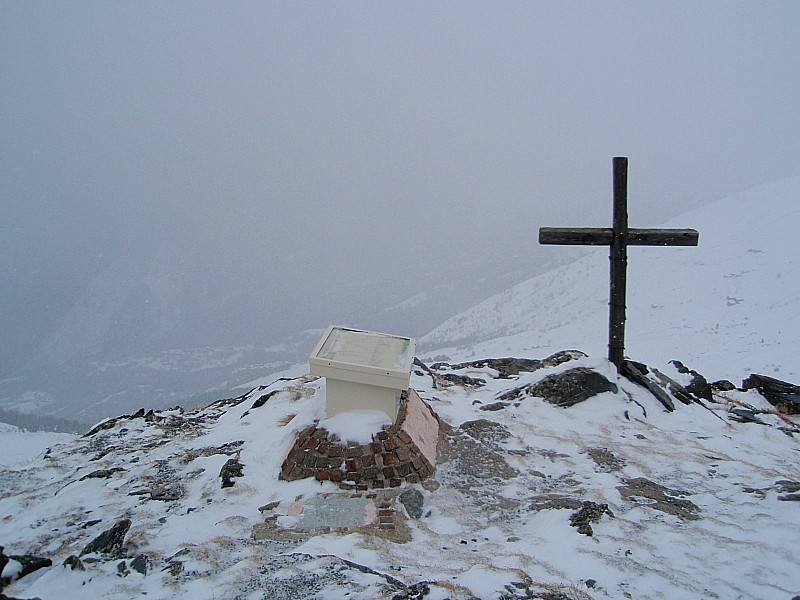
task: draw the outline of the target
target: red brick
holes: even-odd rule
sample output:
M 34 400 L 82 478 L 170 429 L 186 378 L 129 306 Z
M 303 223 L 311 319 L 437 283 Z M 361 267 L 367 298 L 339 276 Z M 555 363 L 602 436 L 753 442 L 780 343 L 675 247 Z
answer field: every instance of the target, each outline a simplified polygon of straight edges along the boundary
M 412 439 L 406 431 L 402 430 L 398 433 L 398 436 L 402 442 L 406 444 L 410 444 L 412 441 Z
M 400 478 L 393 478 L 389 480 L 389 485 L 392 487 L 398 487 L 400 486 L 402 482 Z
M 329 470 L 320 470 L 322 471 L 317 471 L 315 475 L 315 478 L 320 481 L 325 481 L 330 479 L 331 474 Z
M 383 441 L 387 439 L 388 439 L 389 435 L 386 431 L 381 431 L 376 434 L 376 438 L 379 440 Z
M 398 447 L 397 441 L 391 436 L 382 442 L 385 449 L 390 451 Z
M 384 466 L 391 466 L 397 463 L 397 461 L 396 457 L 392 454 L 388 453 L 381 454 L 383 462 Z
M 383 449 L 381 443 L 379 442 L 371 442 L 370 446 L 372 453 L 377 454 L 381 453 Z
M 337 469 L 338 470 L 334 470 L 330 471 L 330 480 L 334 482 L 338 482 L 342 481 L 343 477 L 343 473 L 342 471 Z
M 311 437 L 306 443 L 304 446 L 307 449 L 312 449 L 316 448 L 319 444 L 320 440 L 319 439 L 315 437 Z
M 375 465 L 375 459 L 374 455 L 370 454 L 361 457 L 361 459 L 363 467 L 370 467 Z
M 323 453 L 323 454 L 327 452 L 329 448 L 329 444 L 327 442 L 324 442 L 320 443 L 317 449 L 318 452 Z
M 328 451 L 329 456 L 334 457 L 343 457 L 345 454 L 345 449 L 341 446 L 335 445 L 331 445 Z
M 385 479 L 389 479 L 397 476 L 397 473 L 395 469 L 391 467 L 385 467 L 382 471 L 383 475 Z
M 383 508 L 378 511 L 378 516 L 382 519 L 385 517 L 393 518 L 395 510 L 389 508 L 383 509 Z

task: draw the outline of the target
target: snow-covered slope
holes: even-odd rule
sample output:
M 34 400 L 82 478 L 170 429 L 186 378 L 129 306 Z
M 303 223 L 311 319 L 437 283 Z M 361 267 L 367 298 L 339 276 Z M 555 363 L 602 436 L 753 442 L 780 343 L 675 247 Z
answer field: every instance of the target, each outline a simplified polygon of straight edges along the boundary
M 70 441 L 76 437 L 70 434 L 46 432 L 42 431 L 32 432 L 25 431 L 17 427 L 0 422 L 0 468 L 20 468 L 33 461 L 45 453 L 49 447 Z
M 281 463 L 297 432 L 322 417 L 322 382 L 303 375 L 289 381 L 276 381 L 234 400 L 189 413 L 170 411 L 109 421 L 93 433 L 53 449 L 34 466 L 0 471 L 0 537 L 6 556 L 33 555 L 53 562 L 3 589 L 10 597 L 39 597 L 45 600 L 159 598 L 291 599 L 528 598 L 789 598 L 800 592 L 797 512 L 800 486 L 797 422 L 776 413 L 757 392 L 729 391 L 669 413 L 644 389 L 616 377 L 606 361 L 568 353 L 516 374 L 504 374 L 491 365 L 441 366 L 415 372 L 411 383 L 440 415 L 445 425 L 435 477 L 419 484 L 358 494 L 312 479 L 290 482 L 278 480 Z M 608 378 L 619 387 L 567 408 L 550 404 L 528 387 L 577 367 Z M 370 519 L 368 506 L 377 506 L 392 516 L 395 529 L 382 529 Z M 232 460 L 241 470 L 233 486 L 223 488 L 221 475 Z M 731 410 L 755 408 L 758 422 L 735 422 Z M 685 377 L 667 365 L 662 372 L 686 384 Z M 5 575 L 19 573 L 22 563 L 12 559 Z M 414 490 L 410 501 L 397 494 Z
M 701 232 L 698 248 L 629 247 L 628 256 L 626 354 L 636 360 L 657 363 L 677 358 L 712 379 L 738 377 L 754 371 L 790 380 L 800 380 L 800 177 L 755 189 L 715 202 L 666 223 L 664 227 L 693 227 Z M 578 348 L 596 356 L 606 356 L 609 276 L 608 249 L 596 248 L 583 259 L 514 286 L 453 317 L 421 339 L 418 348 L 430 354 L 489 356 L 514 352 L 540 356 L 564 348 Z M 635 204 L 631 204 L 631 226 L 636 226 Z

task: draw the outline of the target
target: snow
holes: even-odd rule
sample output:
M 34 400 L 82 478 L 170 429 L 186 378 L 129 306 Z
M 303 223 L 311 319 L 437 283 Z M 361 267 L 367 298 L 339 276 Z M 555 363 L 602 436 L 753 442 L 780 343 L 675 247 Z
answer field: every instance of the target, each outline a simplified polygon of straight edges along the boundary
M 567 267 L 519 285 L 444 323 L 426 338 L 431 353 L 448 353 L 450 365 L 473 358 L 511 356 L 544 359 L 553 351 L 578 348 L 567 360 L 503 380 L 497 370 L 482 366 L 414 368 L 410 384 L 450 428 L 434 478 L 414 487 L 423 495 L 423 517 L 411 518 L 397 501 L 397 531 L 387 533 L 365 526 L 346 531 L 304 531 L 298 527 L 303 506 L 343 492 L 332 482 L 280 480 L 280 466 L 297 433 L 314 423 L 360 444 L 387 422 L 384 414 L 358 410 L 324 420 L 324 382 L 308 375 L 308 364 L 254 382 L 240 397 L 191 412 L 161 411 L 152 419 L 120 419 L 90 436 L 39 437 L 7 427 L 0 428 L 0 538 L 6 554 L 48 556 L 54 565 L 20 579 L 2 591 L 9 596 L 68 600 L 90 598 L 390 598 L 416 583 L 429 586 L 429 599 L 523 597 L 548 593 L 567 598 L 790 598 L 800 593 L 800 523 L 792 490 L 800 486 L 800 417 L 779 414 L 756 390 L 717 392 L 711 402 L 682 405 L 669 414 L 648 391 L 621 378 L 604 358 L 608 259 L 597 253 Z M 791 230 L 797 225 L 800 179 L 733 197 L 668 224 L 700 229 L 700 247 L 688 249 L 645 248 L 630 258 L 628 352 L 684 385 L 689 379 L 667 361 L 675 357 L 709 377 L 739 380 L 755 370 L 797 383 L 799 277 Z M 524 393 L 499 410 L 484 410 L 503 395 L 577 367 L 594 370 L 618 386 L 618 392 L 606 392 L 566 409 Z M 85 571 L 69 569 L 62 562 L 122 518 L 132 519 L 124 557 L 84 560 Z M 607 505 L 589 536 L 578 533 L 569 520 L 583 501 Z M 231 457 L 244 466 L 233 487 L 221 489 L 219 472 Z M 731 418 L 734 407 L 755 409 L 765 424 L 738 422 Z M 179 499 L 152 500 L 150 491 L 177 485 Z M 466 424 L 481 420 L 505 435 L 484 437 Z M 646 479 L 665 495 L 660 500 L 630 486 Z M 146 576 L 129 569 L 132 558 L 145 555 L 151 563 Z M 278 518 L 272 537 L 255 535 L 271 513 Z M 479 387 L 458 384 L 444 374 L 485 380 Z
M 4 423 L 0 423 L 0 467 L 18 467 L 26 464 L 43 455 L 49 447 L 68 442 L 76 437 L 71 434 L 44 432 L 28 432 Z
M 343 442 L 354 442 L 360 444 L 369 444 L 372 440 L 372 435 L 382 430 L 385 425 L 392 425 L 392 418 L 381 410 L 360 409 L 346 411 L 320 421 L 318 427 L 325 429 L 331 434 L 335 435 Z

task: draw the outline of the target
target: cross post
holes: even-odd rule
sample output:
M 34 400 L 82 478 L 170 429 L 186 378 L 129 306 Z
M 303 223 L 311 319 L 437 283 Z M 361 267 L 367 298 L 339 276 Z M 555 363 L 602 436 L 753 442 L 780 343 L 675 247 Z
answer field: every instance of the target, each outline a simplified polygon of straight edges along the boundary
M 610 245 L 610 279 L 608 359 L 620 370 L 624 362 L 624 347 L 626 296 L 627 245 L 664 246 L 697 246 L 699 237 L 698 231 L 691 229 L 632 229 L 628 227 L 627 202 L 627 173 L 628 161 L 627 157 L 614 157 L 613 162 L 613 211 L 612 228 L 553 228 L 543 227 L 539 229 L 539 244 L 578 245 Z

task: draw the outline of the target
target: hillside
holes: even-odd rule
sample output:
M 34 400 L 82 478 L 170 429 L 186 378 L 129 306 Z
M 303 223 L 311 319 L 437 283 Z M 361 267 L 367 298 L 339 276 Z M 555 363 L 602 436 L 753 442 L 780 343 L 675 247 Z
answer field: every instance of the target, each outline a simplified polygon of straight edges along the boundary
M 798 418 L 779 413 L 756 391 L 716 390 L 710 400 L 695 399 L 669 413 L 648 391 L 616 376 L 607 362 L 567 351 L 543 360 L 417 365 L 411 383 L 442 421 L 436 472 L 422 483 L 369 491 L 342 490 L 332 481 L 280 481 L 281 464 L 296 435 L 323 416 L 323 382 L 305 375 L 302 367 L 279 381 L 264 381 L 246 395 L 191 412 L 143 412 L 103 423 L 87 435 L 55 448 L 26 468 L 2 470 L 0 537 L 10 560 L 4 574 L 12 580 L 28 563 L 43 566 L 3 589 L 9 597 L 53 599 L 102 598 L 354 598 L 718 598 L 749 597 L 787 599 L 800 592 L 796 571 L 800 486 Z M 570 406 L 553 404 L 576 375 L 607 382 Z M 660 373 L 686 386 L 691 378 L 670 365 L 659 365 Z
M 629 247 L 628 254 L 626 353 L 633 359 L 660 364 L 676 358 L 712 379 L 743 376 L 754 371 L 789 380 L 800 380 L 800 250 L 796 235 L 800 228 L 800 177 L 744 192 L 690 212 L 667 223 L 663 227 L 693 227 L 701 233 L 698 248 Z M 516 285 L 445 321 L 419 341 L 424 352 L 462 357 L 494 356 L 514 352 L 540 356 L 565 348 L 578 348 L 594 356 L 606 356 L 608 312 L 608 249 L 596 247 L 582 259 Z M 633 199 L 629 208 L 631 227 L 639 226 Z M 551 252 L 563 252 L 566 248 L 552 247 Z

